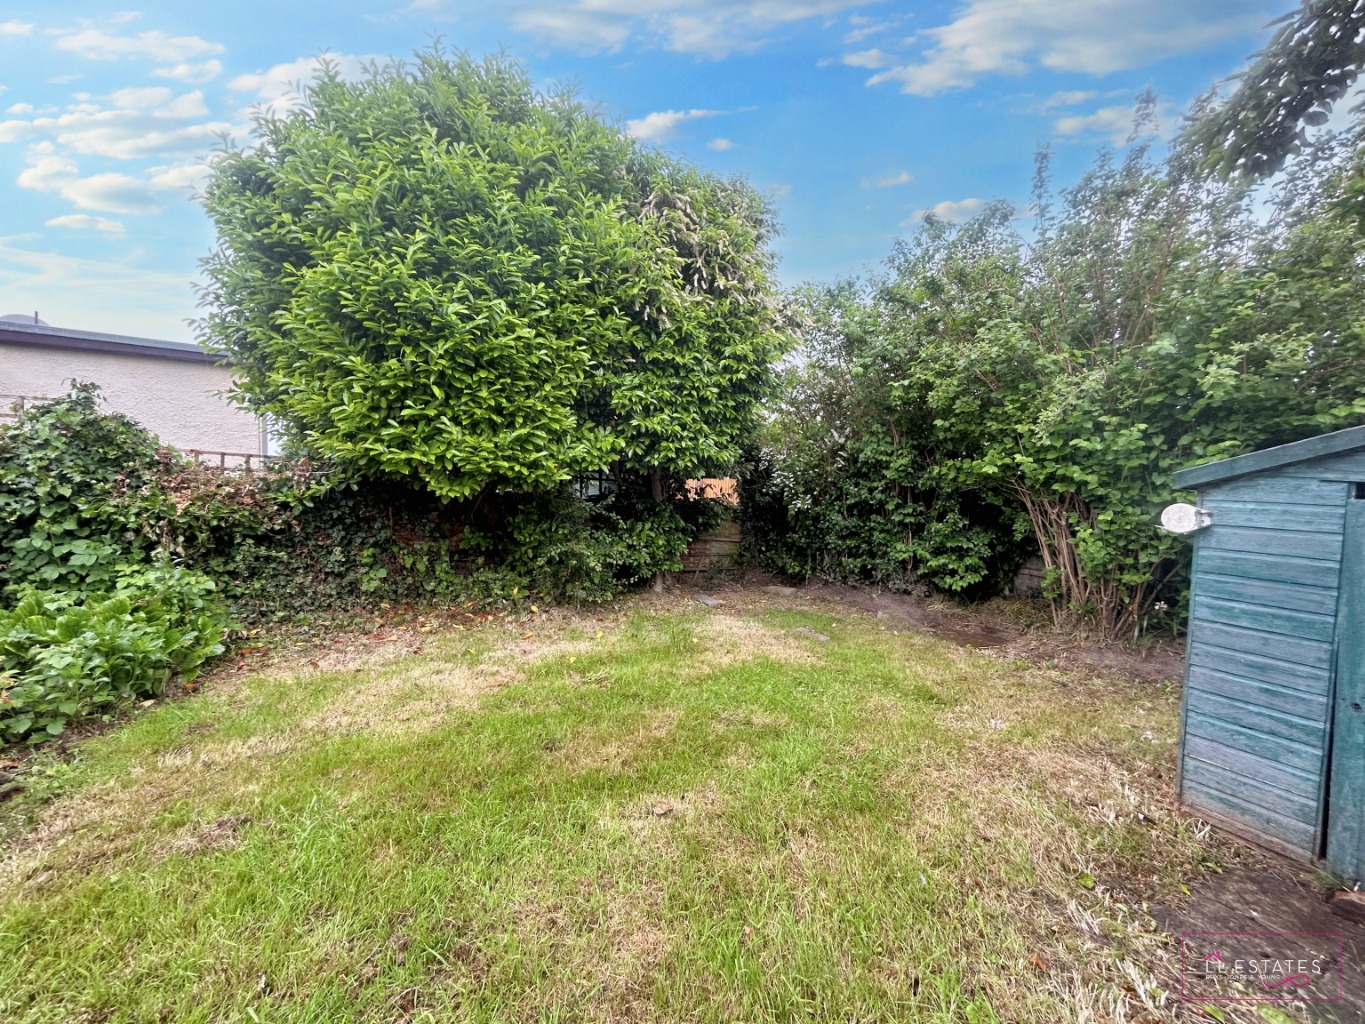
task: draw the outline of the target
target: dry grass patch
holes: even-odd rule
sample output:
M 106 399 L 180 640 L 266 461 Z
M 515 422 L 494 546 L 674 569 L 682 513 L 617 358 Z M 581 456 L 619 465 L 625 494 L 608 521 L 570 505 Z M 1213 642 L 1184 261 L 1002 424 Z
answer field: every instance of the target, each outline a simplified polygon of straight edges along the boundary
M 558 896 L 536 892 L 519 901 L 509 918 L 525 946 L 546 950 L 551 967 L 542 977 L 540 991 L 544 1007 L 573 1007 L 572 1019 L 599 1024 L 632 1024 L 657 1019 L 651 1003 L 656 977 L 678 935 L 666 920 L 664 887 L 659 881 L 646 878 L 618 878 L 606 876 L 584 881 Z
M 363 685 L 343 690 L 319 712 L 301 720 L 297 728 L 299 732 L 332 736 L 361 734 L 388 735 L 432 730 L 449 723 L 453 715 L 473 709 L 484 695 L 521 681 L 521 674 L 509 665 L 467 665 L 428 658 L 406 662 L 392 670 L 368 676 Z
M 563 743 L 555 745 L 551 750 L 558 766 L 570 772 L 578 772 L 599 770 L 622 771 L 647 756 L 669 737 L 682 717 L 682 711 L 676 708 L 663 710 L 645 717 L 631 728 L 591 729 L 580 730 Z
M 237 765 L 245 761 L 255 762 L 288 753 L 296 748 L 297 738 L 293 735 L 268 734 L 247 736 L 240 739 L 220 741 L 209 740 L 199 746 L 187 744 L 159 753 L 156 758 L 157 771 L 179 772 L 190 769 L 201 770 L 214 770 Z M 133 778 L 146 776 L 145 770 L 134 773 Z
M 143 837 L 139 830 L 189 789 L 168 776 L 150 784 L 129 785 L 121 780 L 102 780 L 48 806 L 21 842 L 6 850 L 0 860 L 0 891 L 27 883 L 41 885 L 61 873 L 87 869 L 89 865 L 119 859 L 134 850 Z
M 172 842 L 169 847 L 173 852 L 190 855 L 211 850 L 219 850 L 229 848 L 241 842 L 241 829 L 254 820 L 251 814 L 240 814 L 221 817 Z
M 709 780 L 682 793 L 653 793 L 614 808 L 612 813 L 599 819 L 599 828 L 608 833 L 628 835 L 637 840 L 646 841 L 664 838 L 680 829 L 697 829 L 721 811 L 725 803 L 719 787 L 714 781 Z
M 712 613 L 698 621 L 694 628 L 699 650 L 695 654 L 697 668 L 711 671 L 762 658 L 789 665 L 809 665 L 818 662 L 817 652 L 820 642 L 809 637 L 770 627 L 754 619 L 722 613 Z

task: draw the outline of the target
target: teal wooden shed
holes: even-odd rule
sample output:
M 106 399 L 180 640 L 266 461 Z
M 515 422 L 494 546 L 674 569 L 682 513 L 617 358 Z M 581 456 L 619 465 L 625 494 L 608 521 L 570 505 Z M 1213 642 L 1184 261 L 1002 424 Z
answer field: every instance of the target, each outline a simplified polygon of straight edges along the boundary
M 1205 818 L 1267 846 L 1300 858 L 1325 859 L 1329 868 L 1350 879 L 1365 879 L 1365 427 L 1356 427 L 1182 471 L 1174 477 L 1179 487 L 1195 490 L 1204 525 L 1194 533 L 1191 601 L 1178 780 L 1181 803 Z

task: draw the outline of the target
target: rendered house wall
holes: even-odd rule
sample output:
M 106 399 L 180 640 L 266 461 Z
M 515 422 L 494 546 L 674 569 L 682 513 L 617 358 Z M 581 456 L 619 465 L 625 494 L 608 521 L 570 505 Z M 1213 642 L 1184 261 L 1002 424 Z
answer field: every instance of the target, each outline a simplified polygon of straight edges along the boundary
M 128 414 L 167 444 L 180 448 L 253 453 L 261 452 L 261 430 L 257 417 L 230 404 L 221 394 L 231 383 L 230 370 L 224 366 L 137 353 L 87 351 L 0 342 L 0 394 L 52 398 L 64 393 L 71 378 L 99 383 L 107 409 Z

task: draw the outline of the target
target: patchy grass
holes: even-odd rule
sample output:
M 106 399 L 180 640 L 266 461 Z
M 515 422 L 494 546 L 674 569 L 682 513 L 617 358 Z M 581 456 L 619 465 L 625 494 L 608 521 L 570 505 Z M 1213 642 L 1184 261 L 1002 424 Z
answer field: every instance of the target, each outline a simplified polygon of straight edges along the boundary
M 13 800 L 0 875 L 0 1018 L 8 1022 L 167 1021 L 1122 1021 L 1161 1019 L 1173 1011 L 1163 938 L 1152 931 L 1141 901 L 1172 893 L 1210 852 L 1192 825 L 1168 809 L 1176 701 L 1161 688 L 1041 669 L 915 635 L 893 635 L 867 617 L 750 601 L 741 609 L 707 611 L 682 601 L 623 609 L 604 620 L 566 616 L 432 633 L 404 653 L 344 649 L 206 681 L 199 696 L 150 710 L 126 726 L 86 742 L 44 806 Z

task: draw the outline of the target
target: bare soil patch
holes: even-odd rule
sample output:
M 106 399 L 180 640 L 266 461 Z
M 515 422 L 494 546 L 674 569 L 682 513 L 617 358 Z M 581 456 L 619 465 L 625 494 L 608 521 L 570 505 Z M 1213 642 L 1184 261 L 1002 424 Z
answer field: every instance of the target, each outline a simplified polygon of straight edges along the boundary
M 1305 1004 L 1308 1019 L 1318 1024 L 1365 1024 L 1365 925 L 1333 914 L 1327 901 L 1332 891 L 1325 878 L 1305 866 L 1275 855 L 1245 848 L 1239 862 L 1223 873 L 1211 875 L 1194 888 L 1189 899 L 1178 905 L 1152 907 L 1153 917 L 1172 935 L 1171 959 L 1179 964 L 1181 933 L 1197 932 L 1340 934 L 1343 952 L 1343 1001 Z M 1283 942 L 1273 948 L 1267 936 L 1266 956 L 1283 956 Z M 1310 957 L 1320 951 L 1308 940 L 1290 940 L 1302 943 L 1304 953 Z

